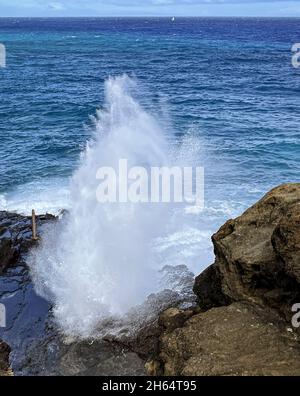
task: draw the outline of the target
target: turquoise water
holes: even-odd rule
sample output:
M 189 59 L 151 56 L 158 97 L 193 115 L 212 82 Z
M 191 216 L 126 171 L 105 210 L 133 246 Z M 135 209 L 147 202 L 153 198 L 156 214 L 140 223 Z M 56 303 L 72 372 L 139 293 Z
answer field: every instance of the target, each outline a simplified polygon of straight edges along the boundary
M 187 255 L 198 245 L 207 246 L 211 234 L 228 218 L 239 214 L 271 188 L 281 183 L 300 181 L 299 95 L 300 91 L 300 72 L 291 66 L 291 45 L 300 41 L 300 24 L 298 19 L 246 19 L 178 18 L 173 22 L 169 19 L 95 19 L 0 19 L 0 41 L 7 47 L 7 68 L 0 71 L 0 208 L 28 212 L 33 206 L 40 212 L 55 211 L 68 206 L 68 179 L 76 167 L 81 153 L 91 133 L 90 118 L 103 103 L 104 82 L 107 77 L 126 73 L 138 80 L 138 86 L 135 95 L 146 110 L 152 113 L 173 137 L 170 146 L 179 143 L 189 135 L 194 143 L 186 149 L 193 150 L 197 145 L 198 163 L 206 168 L 206 215 L 195 214 L 193 221 L 186 226 Z

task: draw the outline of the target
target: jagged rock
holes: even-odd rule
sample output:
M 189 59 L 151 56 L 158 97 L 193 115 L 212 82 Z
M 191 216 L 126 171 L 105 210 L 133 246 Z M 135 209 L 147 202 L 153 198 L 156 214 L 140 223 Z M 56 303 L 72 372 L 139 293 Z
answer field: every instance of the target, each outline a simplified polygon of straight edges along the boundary
M 202 310 L 206 310 L 215 307 L 228 305 L 230 302 L 230 298 L 225 295 L 222 290 L 221 279 L 219 271 L 217 267 L 213 265 L 211 265 L 199 275 L 195 279 L 193 290 L 197 297 L 197 301 L 199 305 Z
M 300 375 L 300 349 L 299 340 L 297 336 L 277 314 L 264 308 L 248 303 L 234 303 L 226 307 L 214 308 L 204 313 L 197 314 L 188 320 L 183 327 L 170 332 L 166 332 L 161 338 L 161 351 L 159 356 L 163 364 L 165 375 L 189 375 L 193 376 L 212 375 Z
M 183 310 L 176 308 L 170 308 L 165 311 L 159 316 L 159 324 L 164 328 L 169 331 L 175 330 L 174 329 L 182 326 L 188 318 L 190 318 L 193 314 L 194 313 L 192 309 L 188 310 Z
M 299 330 L 291 325 L 292 305 L 300 302 L 300 183 L 282 185 L 272 190 L 257 203 L 236 219 L 227 221 L 212 238 L 216 259 L 214 263 L 195 279 L 194 290 L 202 312 L 194 315 L 184 323 L 171 331 L 167 330 L 161 335 L 158 359 L 160 361 L 163 374 L 168 375 L 300 375 L 300 355 Z
M 274 250 L 282 261 L 284 265 L 284 269 L 288 275 L 296 279 L 296 280 L 300 285 L 300 202 L 298 202 L 289 209 L 285 216 L 284 215 L 275 229 L 272 236 L 272 242 Z
M 300 301 L 300 286 L 298 282 L 300 274 L 300 183 L 282 185 L 274 189 L 267 194 L 257 203 L 235 220 L 230 220 L 212 237 L 216 258 L 213 268 L 207 270 L 208 274 L 201 274 L 196 281 L 194 289 L 199 301 L 208 308 L 223 305 L 227 302 L 245 300 L 259 303 L 268 302 L 286 315 L 292 303 Z M 212 281 L 213 285 L 208 284 Z

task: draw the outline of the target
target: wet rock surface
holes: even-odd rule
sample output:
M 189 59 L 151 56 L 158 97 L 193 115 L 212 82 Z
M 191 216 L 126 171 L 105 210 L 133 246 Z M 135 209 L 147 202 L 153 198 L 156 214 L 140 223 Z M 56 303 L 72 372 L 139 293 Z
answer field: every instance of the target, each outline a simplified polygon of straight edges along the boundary
M 200 311 L 171 331 L 165 330 L 160 337 L 160 347 L 156 359 L 158 371 L 166 375 L 300 375 L 300 355 L 299 328 L 292 327 L 291 320 L 293 315 L 292 308 L 293 304 L 300 303 L 300 286 L 299 279 L 300 257 L 300 183 L 294 183 L 280 186 L 272 190 L 241 216 L 234 220 L 230 220 L 212 237 L 216 258 L 215 263 L 196 278 L 194 288 Z
M 112 375 L 123 376 L 127 375 L 138 376 L 147 374 L 145 362 L 158 353 L 159 337 L 163 329 L 158 322 L 159 313 L 171 305 L 179 306 L 183 302 L 178 299 L 178 294 L 169 290 L 160 293 L 149 296 L 145 303 L 129 312 L 127 316 L 120 320 L 112 318 L 99 323 L 98 335 L 90 339 L 84 340 L 64 336 L 56 326 L 51 317 L 51 309 L 49 305 L 45 318 L 41 321 L 42 325 L 39 334 L 35 335 L 31 342 L 27 342 L 21 356 L 19 349 L 13 365 L 15 375 L 51 375 L 55 376 L 70 375 L 82 376 L 87 375 L 93 376 Z
M 33 375 L 38 376 L 42 375 L 53 376 L 100 376 L 104 375 L 108 376 L 115 375 L 121 376 L 128 375 L 132 375 L 137 376 L 145 374 L 144 362 L 137 354 L 121 344 L 114 344 L 113 342 L 100 339 L 82 341 L 78 340 L 69 340 L 55 332 L 47 337 L 46 335 L 38 342 L 34 342 L 27 350 L 21 365 L 18 368 L 17 374 L 22 375 Z
M 49 307 L 48 303 L 36 295 L 33 289 L 26 263 L 26 254 L 38 241 L 32 240 L 31 217 L 1 211 L 0 214 L 0 302 L 5 308 L 5 327 L 0 327 L 0 339 L 2 339 L 9 345 L 11 362 L 20 360 L 20 356 L 24 355 L 26 347 L 37 337 L 43 332 L 45 319 L 48 313 Z M 44 225 L 56 220 L 55 216 L 50 215 L 36 216 L 37 227 L 40 231 Z
M 21 260 L 23 255 L 37 242 L 32 239 L 31 217 L 8 212 L 4 211 L 0 211 L 0 274 L 4 272 L 9 267 L 15 265 Z M 37 216 L 36 219 L 37 227 L 41 227 L 42 225 L 51 221 L 55 221 L 55 216 L 49 214 Z

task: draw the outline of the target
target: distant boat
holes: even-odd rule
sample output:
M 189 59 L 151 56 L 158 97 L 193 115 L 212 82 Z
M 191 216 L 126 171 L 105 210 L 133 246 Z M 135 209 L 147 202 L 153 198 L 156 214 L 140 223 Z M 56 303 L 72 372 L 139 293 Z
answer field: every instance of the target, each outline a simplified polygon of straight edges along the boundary
M 171 20 L 173 23 L 175 21 L 175 17 L 172 17 Z

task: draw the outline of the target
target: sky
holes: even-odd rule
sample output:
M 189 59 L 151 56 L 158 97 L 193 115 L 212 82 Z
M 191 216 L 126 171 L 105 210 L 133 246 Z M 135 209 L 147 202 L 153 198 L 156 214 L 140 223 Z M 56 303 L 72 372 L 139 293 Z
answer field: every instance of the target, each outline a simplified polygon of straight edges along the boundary
M 300 0 L 0 0 L 0 17 L 19 17 L 23 16 L 28 17 L 35 17 L 39 16 L 43 17 L 86 16 L 197 16 L 237 16 L 294 17 L 300 17 Z

